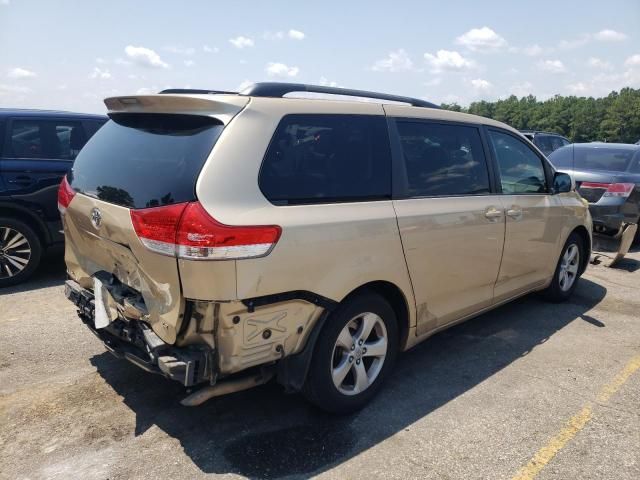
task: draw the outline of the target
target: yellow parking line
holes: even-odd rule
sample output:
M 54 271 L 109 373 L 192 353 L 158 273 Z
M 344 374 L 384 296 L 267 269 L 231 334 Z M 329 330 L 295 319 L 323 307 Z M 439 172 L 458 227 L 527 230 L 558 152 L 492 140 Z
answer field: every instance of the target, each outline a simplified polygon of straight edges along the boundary
M 606 403 L 612 395 L 616 393 L 621 387 L 636 370 L 640 369 L 640 355 L 638 355 L 630 360 L 630 361 L 625 367 L 614 379 L 611 383 L 602 388 L 597 398 L 599 403 Z
M 513 478 L 513 480 L 533 480 L 538 474 L 556 455 L 592 418 L 592 405 L 588 404 L 579 412 L 570 419 L 566 426 L 545 445 L 534 456 Z M 640 354 L 630 360 L 621 372 L 620 371 L 612 381 L 601 389 L 597 397 L 598 402 L 605 403 L 619 390 L 634 372 L 640 369 Z

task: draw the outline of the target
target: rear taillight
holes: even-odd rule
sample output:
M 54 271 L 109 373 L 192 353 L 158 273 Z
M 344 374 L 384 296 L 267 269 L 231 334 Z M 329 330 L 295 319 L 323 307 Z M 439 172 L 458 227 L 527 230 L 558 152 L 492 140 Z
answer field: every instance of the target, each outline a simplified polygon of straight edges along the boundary
M 602 197 L 621 197 L 625 198 L 629 196 L 635 187 L 635 183 L 606 183 L 588 182 L 584 182 L 580 185 L 580 189 L 584 188 L 597 189 L 601 189 L 605 190 Z
M 58 193 L 58 208 L 61 214 L 64 213 L 71 202 L 76 193 L 69 184 L 65 175 L 62 180 L 59 186 Z
M 131 210 L 132 223 L 139 238 L 147 248 L 158 253 L 193 260 L 215 260 L 253 258 L 267 255 L 279 239 L 282 229 L 278 226 L 232 226 L 221 224 L 209 215 L 199 202 L 190 202 L 161 207 L 136 210 Z

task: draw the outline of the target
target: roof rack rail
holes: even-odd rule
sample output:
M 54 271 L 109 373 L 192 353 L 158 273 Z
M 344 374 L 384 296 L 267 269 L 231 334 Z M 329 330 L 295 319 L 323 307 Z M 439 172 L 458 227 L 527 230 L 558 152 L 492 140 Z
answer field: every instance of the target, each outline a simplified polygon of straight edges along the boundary
M 171 88 L 173 89 L 166 89 L 159 92 L 159 94 L 238 94 L 238 92 L 232 91 L 211 90 L 199 89 L 177 89 Z
M 406 103 L 413 106 L 431 108 L 440 108 L 438 105 L 424 100 L 409 97 L 352 89 L 304 84 L 273 82 L 260 82 L 252 85 L 240 92 L 243 95 L 258 97 L 271 97 L 280 98 L 289 93 L 296 92 L 305 92 L 336 95 L 359 97 Z

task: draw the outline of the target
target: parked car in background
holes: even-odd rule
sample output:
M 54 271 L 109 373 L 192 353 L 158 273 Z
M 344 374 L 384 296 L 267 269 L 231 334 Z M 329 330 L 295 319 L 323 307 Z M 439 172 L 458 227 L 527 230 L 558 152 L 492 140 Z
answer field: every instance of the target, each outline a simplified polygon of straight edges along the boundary
M 607 143 L 594 143 L 570 144 L 550 154 L 549 159 L 558 170 L 569 173 L 575 180 L 577 189 L 581 196 L 588 201 L 593 220 L 595 233 L 622 240 L 626 231 L 632 232 L 629 227 L 636 230 L 640 217 L 640 145 Z
M 543 291 L 555 302 L 570 297 L 589 259 L 591 223 L 588 208 L 574 190 L 569 175 L 554 172 L 547 159 L 512 127 L 486 118 L 443 110 L 423 100 L 327 87 L 269 83 L 253 85 L 240 94 L 219 94 L 213 91 L 173 90 L 160 94 L 105 99 L 111 119 L 82 151 L 60 188 L 68 275 L 64 293 L 78 307 L 81 320 L 118 356 L 190 387 L 200 384 L 182 403 L 196 406 L 211 397 L 263 383 L 273 376 L 290 391 L 302 390 L 313 403 L 332 412 L 349 412 L 365 405 L 390 375 L 397 354 L 445 328 L 532 291 Z M 376 102 L 281 97 L 298 92 L 370 98 Z
M 38 110 L 0 109 L 0 287 L 16 284 L 25 280 L 33 273 L 46 249 L 62 242 L 63 238 L 57 203 L 57 190 L 61 179 L 70 168 L 76 156 L 88 139 L 108 120 L 105 116 Z
M 550 132 L 527 130 L 521 130 L 520 132 L 540 149 L 547 156 L 556 150 L 571 143 L 565 136 Z

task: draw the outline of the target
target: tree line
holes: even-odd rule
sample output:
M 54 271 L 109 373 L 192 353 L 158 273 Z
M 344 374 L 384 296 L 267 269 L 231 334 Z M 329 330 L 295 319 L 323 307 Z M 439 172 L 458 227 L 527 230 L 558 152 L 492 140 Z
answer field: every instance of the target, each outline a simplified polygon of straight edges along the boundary
M 513 95 L 505 99 L 493 102 L 481 101 L 471 103 L 467 109 L 456 104 L 442 104 L 443 108 L 456 111 L 460 111 L 490 118 L 506 123 L 517 129 L 542 130 L 562 134 L 574 142 L 604 141 L 609 142 L 634 143 L 640 140 L 640 89 L 624 88 L 619 92 L 613 91 L 604 98 L 565 96 L 557 95 L 541 102 L 532 95 L 520 98 Z

